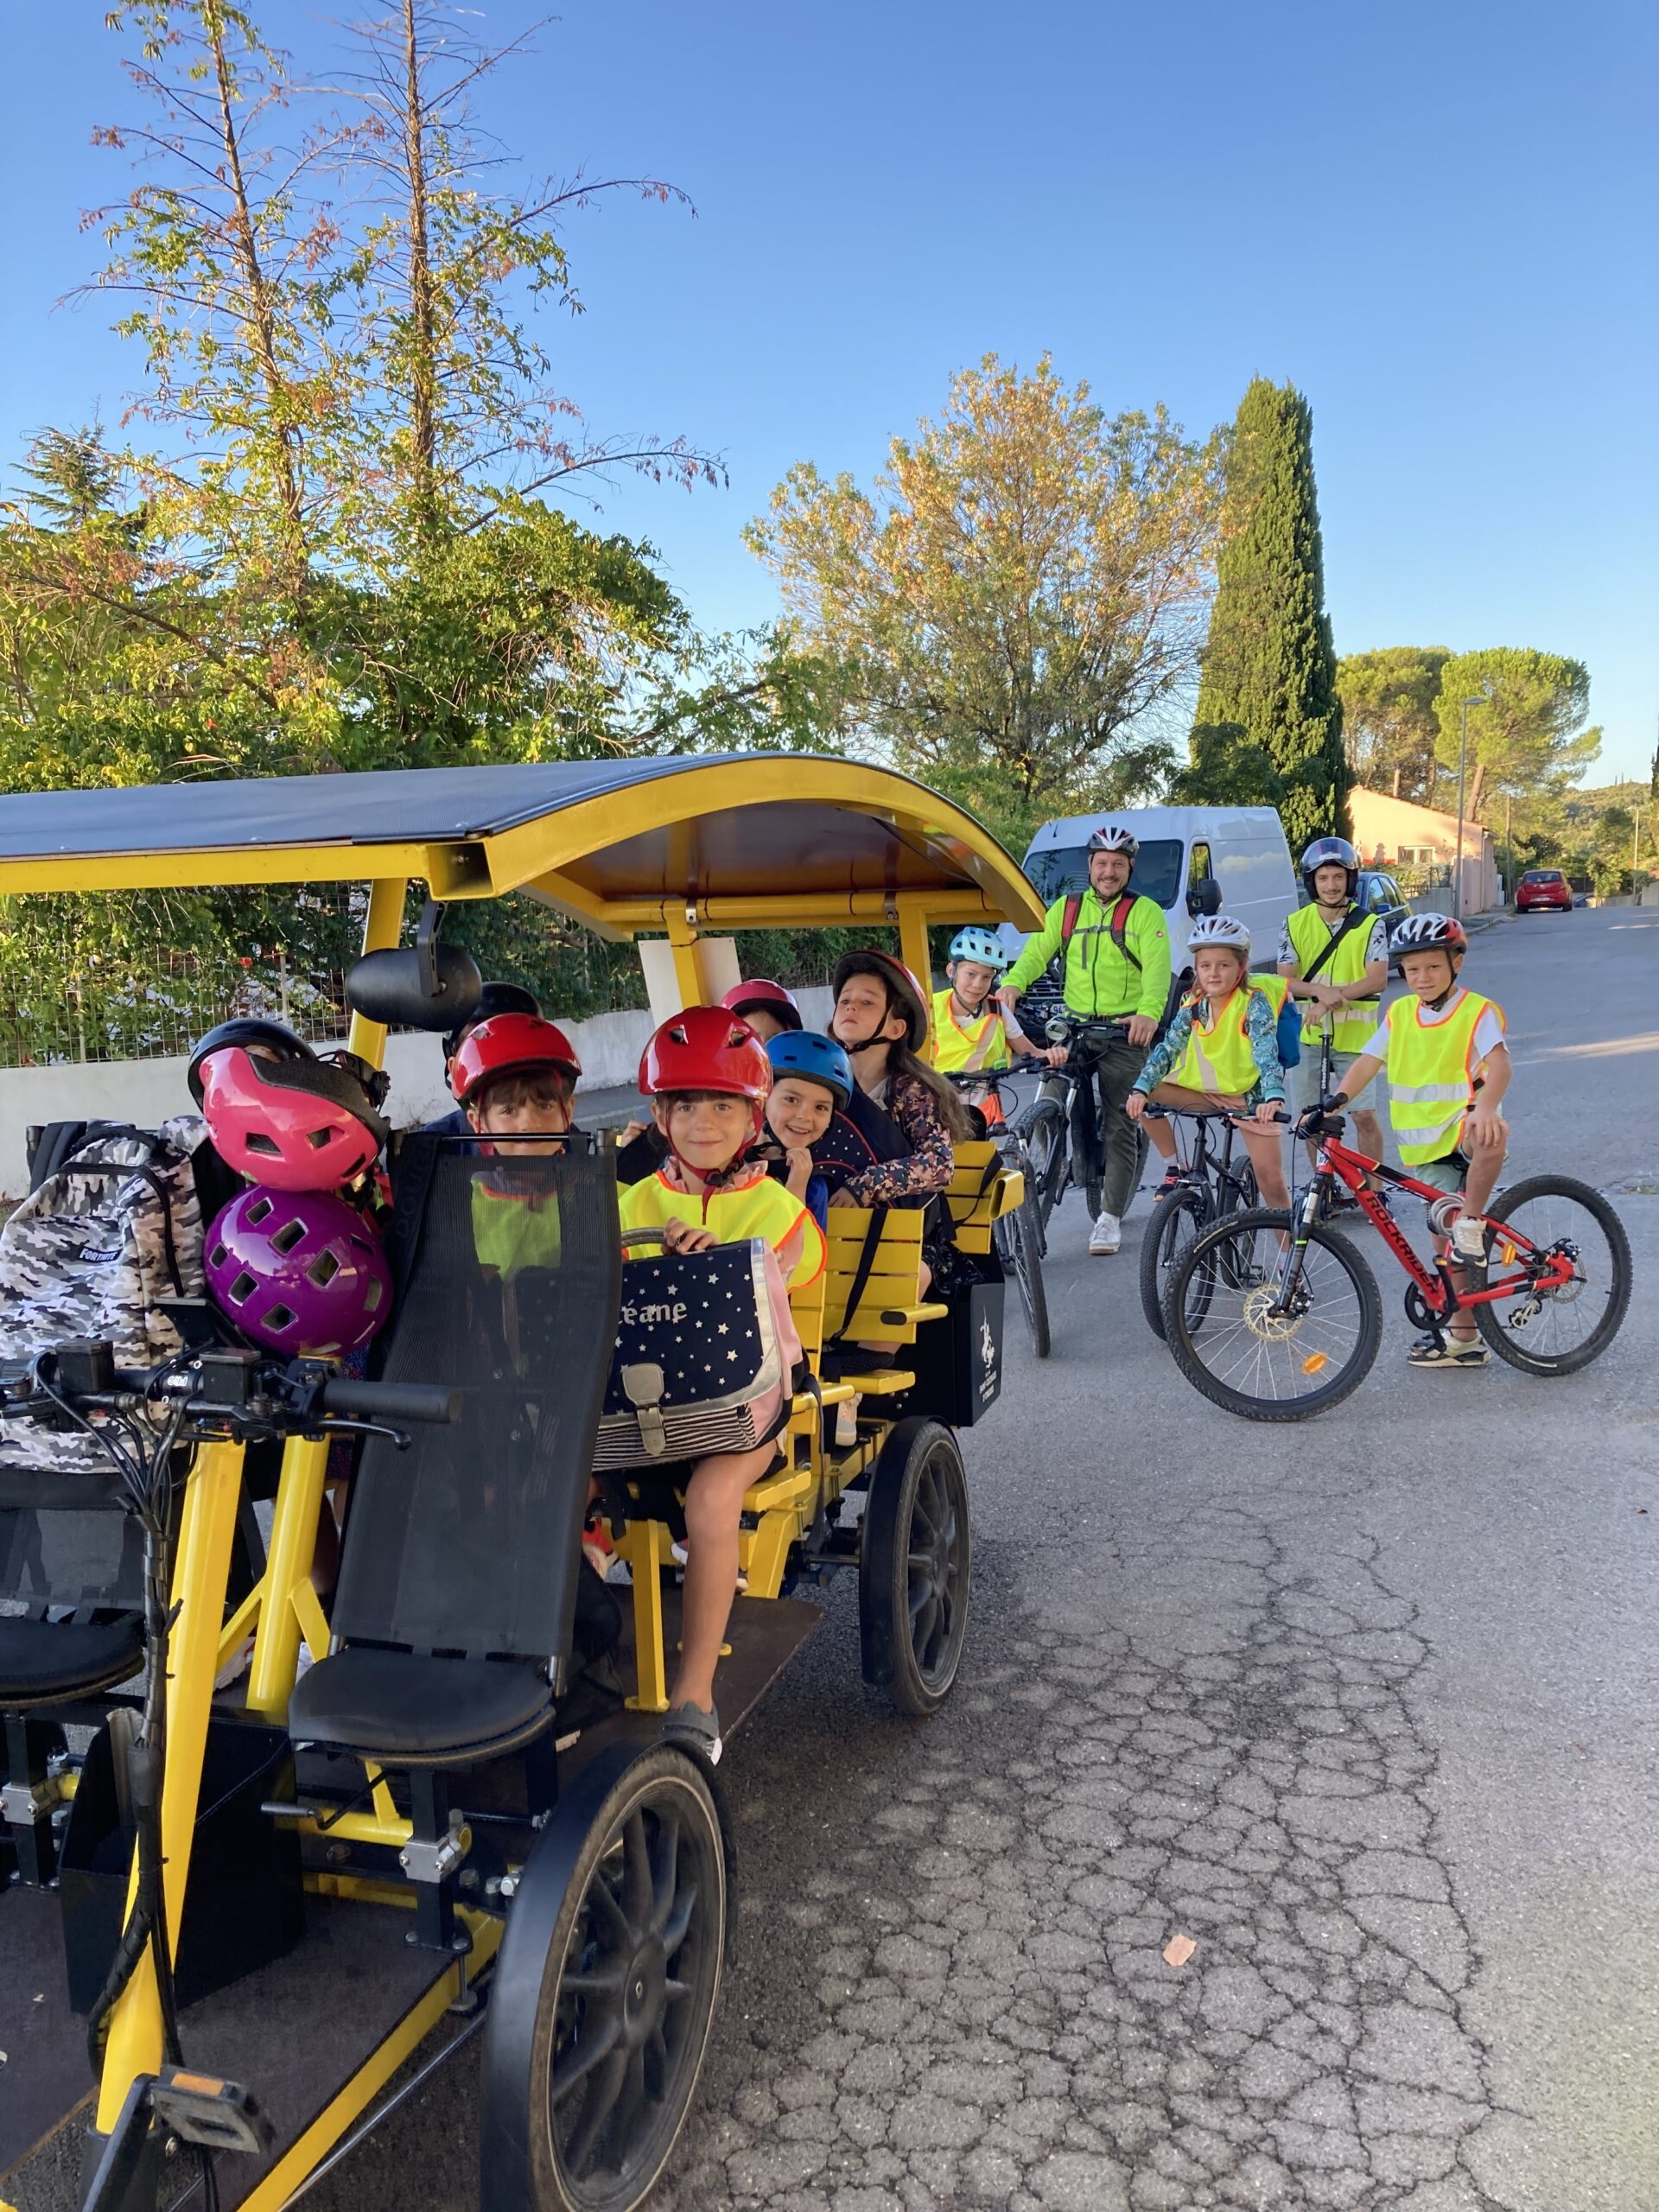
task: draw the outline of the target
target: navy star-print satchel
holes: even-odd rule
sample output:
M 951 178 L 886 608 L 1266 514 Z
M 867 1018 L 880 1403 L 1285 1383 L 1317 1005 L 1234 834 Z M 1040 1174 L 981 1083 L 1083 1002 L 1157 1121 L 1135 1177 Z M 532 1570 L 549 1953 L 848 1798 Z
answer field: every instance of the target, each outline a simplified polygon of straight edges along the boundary
M 801 1351 L 777 1258 L 764 1240 L 719 1245 L 702 1253 L 631 1259 L 624 1265 L 619 1330 L 594 1449 L 595 1471 L 752 1450 L 779 1433 L 788 1419 Z

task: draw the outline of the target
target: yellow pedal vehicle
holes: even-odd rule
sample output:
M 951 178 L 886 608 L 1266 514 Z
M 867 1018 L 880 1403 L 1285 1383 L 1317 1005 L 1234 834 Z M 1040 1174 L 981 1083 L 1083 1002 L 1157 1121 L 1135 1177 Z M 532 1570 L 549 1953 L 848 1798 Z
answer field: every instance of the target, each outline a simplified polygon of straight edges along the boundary
M 399 2070 L 483 2037 L 480 2201 L 488 2212 L 630 2212 L 657 2180 L 684 2118 L 714 2024 L 731 1905 L 729 1856 L 714 1776 L 657 1733 L 677 1609 L 673 1470 L 607 1477 L 605 1500 L 630 1580 L 624 1706 L 582 1707 L 574 1662 L 583 1517 L 624 1274 L 611 1147 L 582 1139 L 524 1166 L 557 1217 L 556 1258 L 515 1287 L 480 1263 L 468 1224 L 474 1160 L 453 1144 L 397 1195 L 400 1295 L 372 1380 L 251 1350 L 180 1302 L 183 1350 L 145 1372 L 121 1371 L 96 1340 L 52 1344 L 0 1377 L 6 1434 L 91 1426 L 110 1442 L 104 1476 L 0 1465 L 0 2201 L 23 2212 L 152 2212 L 183 2201 L 276 2212 L 385 2116 Z M 390 1021 L 448 1029 L 465 979 L 430 935 L 397 947 L 410 882 L 440 907 L 523 891 L 609 937 L 665 937 L 682 1003 L 713 998 L 715 931 L 856 924 L 897 928 L 906 959 L 925 975 L 930 923 L 1041 919 L 1026 879 L 969 817 L 902 776 L 845 760 L 690 757 L 24 795 L 0 804 L 0 893 L 277 882 L 365 884 L 367 913 L 350 1046 L 378 1065 Z M 920 1216 L 834 1211 L 830 1268 L 795 1307 L 810 1363 L 838 1344 L 837 1373 L 796 1395 L 779 1462 L 745 1497 L 742 1599 L 718 1679 L 728 1732 L 806 1637 L 819 1608 L 787 1592 L 846 1567 L 859 1575 L 865 1672 L 906 1713 L 926 1713 L 950 1692 L 963 1645 L 970 1560 L 968 1495 L 954 1433 L 995 1402 L 1001 1344 L 993 1223 L 1022 1195 L 989 1145 L 961 1147 L 950 1204 L 959 1246 L 982 1262 L 972 1296 L 920 1298 Z M 326 1612 L 312 1580 L 320 1509 L 348 1446 L 354 1458 L 339 1580 Z M 270 1512 L 255 1522 L 247 1470 L 281 1452 Z M 861 1339 L 899 1345 L 902 1365 L 860 1365 Z M 827 1442 L 855 1399 L 855 1441 Z M 214 1686 L 251 1637 L 246 1675 Z

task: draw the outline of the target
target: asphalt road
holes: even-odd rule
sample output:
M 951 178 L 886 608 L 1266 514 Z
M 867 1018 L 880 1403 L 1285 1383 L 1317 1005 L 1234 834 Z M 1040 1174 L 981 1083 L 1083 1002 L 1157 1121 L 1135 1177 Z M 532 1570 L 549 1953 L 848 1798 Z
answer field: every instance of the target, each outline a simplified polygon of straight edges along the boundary
M 1659 1649 L 1655 1369 L 1659 1270 L 1659 914 L 1613 910 L 1513 921 L 1478 938 L 1469 978 L 1508 1007 L 1515 1060 L 1513 1173 L 1567 1168 L 1616 1193 L 1637 1253 L 1637 1294 L 1619 1342 L 1582 1376 L 1408 1373 L 1397 1271 L 1382 1275 L 1389 1328 L 1373 1375 L 1339 1412 L 1292 1431 L 1237 1422 L 1192 1393 L 1141 1320 L 1135 1279 L 1144 1198 L 1114 1261 L 1087 1260 L 1079 1200 L 1057 1217 L 1050 1281 L 1056 1353 L 1039 1366 L 1012 1327 L 1005 1396 L 966 1443 L 977 1525 L 973 1623 L 959 1693 L 932 1724 L 901 1723 L 868 1704 L 858 1681 L 855 1592 L 842 1579 L 823 1629 L 728 1751 L 743 1913 L 709 2068 L 658 2203 L 667 2212 L 930 2212 L 937 2206 L 1117 2212 L 1337 2207 L 1351 2212 L 1653 2212 L 1659 2204 L 1659 1763 L 1652 1693 Z M 315 2212 L 472 2206 L 470 2054 L 310 2195 Z M 1198 1947 L 1179 1969 L 1160 1955 L 1178 1932 Z

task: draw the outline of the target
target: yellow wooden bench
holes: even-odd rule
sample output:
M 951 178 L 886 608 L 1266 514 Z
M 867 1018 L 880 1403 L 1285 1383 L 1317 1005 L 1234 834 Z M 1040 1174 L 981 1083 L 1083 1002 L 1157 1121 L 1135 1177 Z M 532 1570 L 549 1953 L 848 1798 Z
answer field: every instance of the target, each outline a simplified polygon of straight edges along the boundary
M 996 1144 L 988 1139 L 958 1143 L 954 1148 L 956 1169 L 945 1197 L 955 1226 L 955 1240 L 961 1251 L 974 1255 L 988 1255 L 992 1249 L 994 1222 L 1020 1206 L 1025 1195 L 1024 1176 L 1018 1171 L 1003 1166 Z

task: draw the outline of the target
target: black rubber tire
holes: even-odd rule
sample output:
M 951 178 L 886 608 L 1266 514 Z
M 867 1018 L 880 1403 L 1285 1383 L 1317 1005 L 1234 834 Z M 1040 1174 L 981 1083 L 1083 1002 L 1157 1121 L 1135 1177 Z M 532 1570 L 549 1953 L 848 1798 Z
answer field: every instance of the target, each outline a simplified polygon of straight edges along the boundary
M 1033 1189 L 1037 1199 L 1039 1224 L 1046 1244 L 1047 1225 L 1062 1192 L 1066 1171 L 1067 1135 L 1065 1114 L 1056 1102 L 1039 1098 L 1022 1118 L 1019 1129 L 1030 1159 Z
M 606 1796 L 575 1856 L 550 1943 L 531 2047 L 528 2161 L 531 2212 L 634 2212 L 660 2177 L 695 2094 L 716 2008 L 729 1913 L 727 1850 L 710 1777 L 698 1761 L 671 1745 L 658 1745 L 632 1762 Z M 590 2062 L 567 2092 L 581 2107 L 562 2144 L 556 2132 L 553 2094 L 560 2067 L 569 2068 L 588 2013 L 597 2008 L 601 1973 L 607 1986 L 615 1965 L 616 2050 L 625 2063 L 616 2096 L 633 2091 L 646 2101 L 645 2124 L 607 2144 L 616 2110 L 600 2127 L 591 2164 L 571 2161 L 595 2090 L 614 2069 L 608 2061 Z M 645 2018 L 655 2011 L 658 2039 L 654 2044 Z M 607 2152 L 617 2157 L 613 2169 L 596 2170 Z M 663 1840 L 674 1838 L 671 1868 Z
M 1203 1193 L 1188 1186 L 1174 1191 L 1157 1201 L 1142 1242 L 1139 1269 L 1140 1296 L 1145 1318 L 1154 1334 L 1161 1339 L 1165 1334 L 1163 1307 L 1165 1286 L 1173 1266 L 1177 1244 L 1192 1242 L 1206 1224 L 1207 1205 Z
M 1632 1286 L 1632 1261 L 1627 1236 L 1617 1212 L 1602 1193 L 1574 1178 L 1545 1174 L 1529 1179 L 1496 1195 L 1487 1209 L 1488 1220 L 1502 1223 L 1525 1205 L 1554 1195 L 1590 1212 L 1606 1234 L 1615 1271 L 1613 1288 L 1604 1316 L 1583 1344 L 1559 1355 L 1541 1355 L 1505 1324 L 1503 1316 L 1515 1301 L 1480 1305 L 1472 1309 L 1479 1333 L 1497 1356 L 1520 1370 L 1538 1375 L 1561 1375 L 1579 1371 L 1599 1356 L 1618 1332 L 1628 1308 Z
M 1006 1276 L 1013 1276 L 1023 1310 L 1034 1357 L 1047 1358 L 1051 1350 L 1051 1332 L 1042 1269 L 1042 1241 L 1035 1196 L 1029 1192 L 1019 1207 L 996 1222 L 999 1253 Z
M 860 1614 L 863 1679 L 906 1715 L 925 1718 L 943 1705 L 956 1681 L 967 1623 L 971 1573 L 971 1530 L 965 1472 L 955 1435 L 949 1427 L 925 1416 L 910 1416 L 897 1422 L 887 1439 L 871 1476 L 860 1550 Z
M 1346 1237 L 1318 1222 L 1300 1230 L 1289 1211 L 1257 1208 L 1211 1224 L 1187 1249 L 1168 1279 L 1164 1314 L 1166 1340 L 1181 1373 L 1211 1402 L 1243 1418 L 1276 1424 L 1305 1421 L 1343 1402 L 1357 1388 L 1376 1360 L 1383 1333 L 1381 1300 L 1376 1277 L 1365 1260 Z M 1208 1313 L 1213 1285 L 1229 1273 L 1224 1258 L 1228 1238 L 1242 1234 L 1281 1230 L 1300 1235 L 1329 1254 L 1353 1284 L 1359 1308 L 1360 1329 L 1355 1350 L 1326 1385 L 1294 1400 L 1258 1397 L 1234 1388 L 1211 1374 L 1194 1349 L 1188 1332 L 1187 1291 L 1192 1277 L 1208 1269 L 1209 1281 L 1197 1325 L 1201 1327 Z

